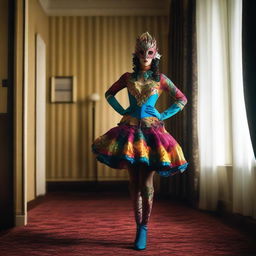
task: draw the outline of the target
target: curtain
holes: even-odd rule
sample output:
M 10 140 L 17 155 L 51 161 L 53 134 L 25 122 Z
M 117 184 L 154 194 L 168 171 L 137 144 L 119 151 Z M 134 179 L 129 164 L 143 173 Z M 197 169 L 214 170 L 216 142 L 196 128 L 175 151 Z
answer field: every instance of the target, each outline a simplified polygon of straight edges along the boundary
M 239 213 L 248 216 L 255 216 L 255 168 L 256 166 L 250 138 L 245 108 L 243 89 L 241 36 L 242 34 L 242 0 L 197 0 L 197 27 L 198 31 L 197 35 L 198 49 L 198 94 L 199 110 L 198 121 L 200 165 L 200 184 L 199 209 L 216 210 L 218 206 L 218 202 L 220 198 L 221 180 L 220 178 L 224 171 L 223 167 L 232 166 L 232 205 L 231 209 L 233 213 Z
M 230 25 L 236 29 L 231 29 L 230 38 L 230 61 L 231 77 L 232 119 L 232 128 L 233 132 L 232 134 L 233 148 L 232 146 L 233 154 L 233 212 L 248 216 L 254 216 L 256 219 L 256 210 L 255 189 L 256 183 L 254 174 L 256 165 L 251 141 L 249 131 L 246 113 L 243 88 L 242 59 L 242 0 L 230 1 Z
M 243 8 L 242 15 L 242 47 L 243 57 L 242 55 L 243 61 L 243 78 L 245 99 L 248 121 L 250 130 L 250 134 L 254 150 L 254 155 L 256 158 L 256 117 L 255 113 L 256 107 L 256 103 L 255 99 L 256 93 L 255 79 L 256 65 L 256 35 L 255 31 L 256 19 L 256 0 L 244 0 L 242 10 Z
M 197 122 L 197 80 L 196 45 L 196 17 L 195 12 L 196 8 L 195 4 L 195 0 L 171 0 L 170 4 L 169 25 L 169 69 L 168 74 L 172 81 L 183 91 L 187 98 L 188 102 L 183 111 L 177 114 L 169 120 L 167 125 L 172 134 L 181 146 L 184 152 L 185 157 L 189 164 L 188 168 L 184 173 L 175 175 L 168 180 L 169 193 L 172 197 L 186 200 L 192 207 L 197 207 L 198 197 L 199 193 L 198 188 L 199 166 Z

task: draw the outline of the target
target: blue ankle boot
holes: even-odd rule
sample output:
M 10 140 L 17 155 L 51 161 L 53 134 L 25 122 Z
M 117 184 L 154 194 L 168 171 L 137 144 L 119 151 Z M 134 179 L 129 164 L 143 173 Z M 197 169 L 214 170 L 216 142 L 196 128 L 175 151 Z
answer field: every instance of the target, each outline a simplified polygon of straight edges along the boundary
M 135 236 L 134 244 L 137 242 L 139 230 L 139 225 L 137 223 L 136 230 L 136 238 Z
M 146 248 L 147 238 L 147 229 L 148 231 L 147 225 L 138 225 L 137 228 L 137 232 L 136 239 L 134 244 L 134 248 L 137 250 L 142 250 Z

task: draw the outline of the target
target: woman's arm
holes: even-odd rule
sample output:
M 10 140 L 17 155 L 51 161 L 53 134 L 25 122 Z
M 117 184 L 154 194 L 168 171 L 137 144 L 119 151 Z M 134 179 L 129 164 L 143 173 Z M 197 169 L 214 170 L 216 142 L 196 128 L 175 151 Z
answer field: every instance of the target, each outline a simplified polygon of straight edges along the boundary
M 169 94 L 175 101 L 170 107 L 161 113 L 160 119 L 163 120 L 169 118 L 178 112 L 182 110 L 187 103 L 187 99 L 185 95 L 178 89 L 170 79 L 163 74 L 161 74 L 161 78 L 160 85 L 163 90 L 169 93 Z
M 126 111 L 119 103 L 114 96 L 117 92 L 126 87 L 126 80 L 128 73 L 129 72 L 126 72 L 105 92 L 105 97 L 108 102 L 119 114 L 123 115 Z

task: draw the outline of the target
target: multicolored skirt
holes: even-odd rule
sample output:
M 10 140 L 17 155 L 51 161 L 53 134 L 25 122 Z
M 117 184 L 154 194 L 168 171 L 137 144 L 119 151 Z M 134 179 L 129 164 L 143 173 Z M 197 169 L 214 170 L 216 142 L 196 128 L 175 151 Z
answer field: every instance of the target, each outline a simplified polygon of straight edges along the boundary
M 154 170 L 161 176 L 167 177 L 186 170 L 188 164 L 184 157 L 182 149 L 175 139 L 165 130 L 164 122 L 155 117 L 147 117 L 139 119 L 125 114 L 117 125 L 109 130 L 104 134 L 95 139 L 91 146 L 92 150 L 96 155 L 97 160 L 115 169 L 127 169 L 132 165 L 143 164 L 146 169 L 150 170 Z

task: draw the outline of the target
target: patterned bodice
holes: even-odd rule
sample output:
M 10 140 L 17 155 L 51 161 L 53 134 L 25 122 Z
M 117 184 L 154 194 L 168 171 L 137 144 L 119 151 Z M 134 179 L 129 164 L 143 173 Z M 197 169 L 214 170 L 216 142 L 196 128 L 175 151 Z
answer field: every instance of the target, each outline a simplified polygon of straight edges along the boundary
M 121 76 L 119 80 L 117 81 L 106 91 L 105 95 L 106 99 L 109 95 L 115 95 L 120 89 L 127 88 L 129 99 L 129 103 L 133 110 L 130 115 L 139 119 L 145 118 L 146 117 L 150 117 L 151 115 L 145 112 L 146 105 L 150 105 L 154 107 L 159 97 L 163 91 L 168 92 L 175 101 L 175 102 L 182 110 L 187 101 L 185 95 L 174 85 L 172 81 L 163 74 L 160 75 L 160 79 L 159 83 L 149 78 L 146 82 L 141 83 L 141 82 L 132 77 L 132 73 L 127 72 Z

